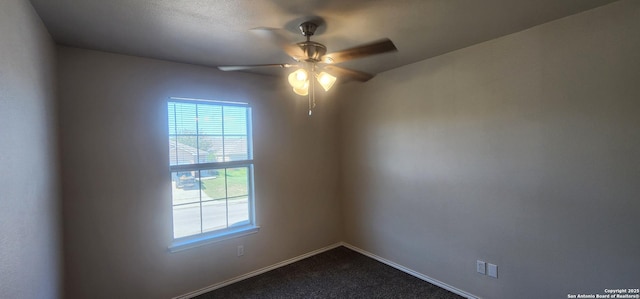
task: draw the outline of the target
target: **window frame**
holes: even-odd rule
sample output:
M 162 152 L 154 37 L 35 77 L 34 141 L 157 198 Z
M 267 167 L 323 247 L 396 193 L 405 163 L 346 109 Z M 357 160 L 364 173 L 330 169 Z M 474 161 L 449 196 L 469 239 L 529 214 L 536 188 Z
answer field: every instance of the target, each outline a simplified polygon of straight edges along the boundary
M 247 160 L 226 161 L 218 162 L 210 162 L 200 163 L 196 161 L 190 164 L 181 164 L 171 165 L 171 152 L 168 156 L 169 160 L 169 183 L 172 184 L 174 172 L 193 171 L 199 172 L 205 170 L 224 170 L 226 175 L 227 169 L 247 167 L 247 179 L 248 223 L 236 226 L 228 226 L 225 228 L 175 238 L 175 216 L 173 210 L 175 205 L 172 191 L 171 198 L 171 221 L 172 242 L 168 249 L 171 253 L 229 239 L 235 238 L 259 232 L 259 227 L 256 222 L 254 180 L 253 141 L 252 118 L 252 108 L 248 103 L 174 97 L 170 97 L 165 102 L 167 122 L 167 140 L 170 142 L 172 136 L 181 135 L 176 132 L 173 133 L 169 131 L 170 123 L 169 104 L 174 102 L 179 103 L 214 105 L 225 107 L 241 107 L 246 108 L 246 116 Z M 195 135 L 197 141 L 200 134 L 196 131 Z M 223 129 L 221 135 L 223 141 L 225 134 Z M 199 190 L 202 190 L 200 181 L 198 181 Z M 202 203 L 202 196 L 198 202 Z M 202 204 L 200 208 L 202 213 Z

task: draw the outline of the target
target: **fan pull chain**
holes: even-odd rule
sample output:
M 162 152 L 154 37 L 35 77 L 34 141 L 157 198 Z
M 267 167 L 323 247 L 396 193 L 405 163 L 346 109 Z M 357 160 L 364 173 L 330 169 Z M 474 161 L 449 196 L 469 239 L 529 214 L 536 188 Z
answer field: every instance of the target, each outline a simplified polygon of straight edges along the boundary
M 309 80 L 310 84 L 310 87 L 308 93 L 308 98 L 309 112 L 309 116 L 313 115 L 312 114 L 312 110 L 315 106 L 314 92 L 313 85 L 313 80 Z M 313 102 L 313 107 L 312 105 Z
M 314 108 L 316 107 L 315 94 L 315 84 L 316 86 L 315 78 L 312 78 L 310 81 L 311 85 L 312 99 L 312 108 Z M 314 68 L 314 75 L 315 73 L 315 66 Z
M 309 81 L 310 85 L 309 96 L 309 116 L 313 115 L 312 114 L 312 109 L 316 108 L 315 93 L 315 78 L 313 77 L 315 73 L 315 64 L 311 66 L 311 77 Z
M 313 115 L 312 114 L 312 108 L 313 110 L 316 106 L 315 97 L 314 89 L 312 88 L 309 93 L 309 116 Z

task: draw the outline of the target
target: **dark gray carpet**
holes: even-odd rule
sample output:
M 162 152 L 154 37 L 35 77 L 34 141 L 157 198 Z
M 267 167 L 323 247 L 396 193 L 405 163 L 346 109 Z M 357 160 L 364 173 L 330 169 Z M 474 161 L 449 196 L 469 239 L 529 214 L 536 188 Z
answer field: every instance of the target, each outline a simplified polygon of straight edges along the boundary
M 194 297 L 198 299 L 227 298 L 396 298 L 432 298 L 436 299 L 465 298 L 455 294 L 344 247 L 339 247 L 322 253 L 288 265 L 210 292 Z

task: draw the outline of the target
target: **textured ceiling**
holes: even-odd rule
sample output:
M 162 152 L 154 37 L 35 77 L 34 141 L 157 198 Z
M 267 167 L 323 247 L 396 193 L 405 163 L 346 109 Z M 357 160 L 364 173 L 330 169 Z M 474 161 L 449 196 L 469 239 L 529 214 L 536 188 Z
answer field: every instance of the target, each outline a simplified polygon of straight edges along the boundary
M 369 57 L 341 64 L 342 66 L 374 74 L 475 44 L 612 2 L 607 0 L 337 0 L 102 0 L 30 0 L 56 42 L 65 45 L 208 66 L 244 64 L 286 63 L 293 62 L 282 50 L 248 30 L 257 27 L 283 28 L 289 32 L 292 43 L 304 40 L 296 27 L 303 21 L 316 16 L 325 21 L 312 40 L 326 44 L 330 53 L 388 36 L 396 45 L 398 52 Z M 264 74 L 277 74 L 283 70 L 278 69 Z

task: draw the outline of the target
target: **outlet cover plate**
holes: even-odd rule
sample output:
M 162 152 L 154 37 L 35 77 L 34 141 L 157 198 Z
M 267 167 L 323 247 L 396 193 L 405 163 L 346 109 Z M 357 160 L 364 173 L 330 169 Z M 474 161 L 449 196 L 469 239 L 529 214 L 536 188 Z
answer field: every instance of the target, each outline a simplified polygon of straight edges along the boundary
M 486 263 L 483 261 L 477 260 L 477 272 L 484 275 L 486 274 Z
M 498 266 L 494 264 L 488 263 L 487 266 L 487 275 L 494 278 L 498 278 Z
M 237 245 L 237 256 L 240 257 L 244 255 L 244 247 L 243 245 L 239 245 L 238 247 Z

